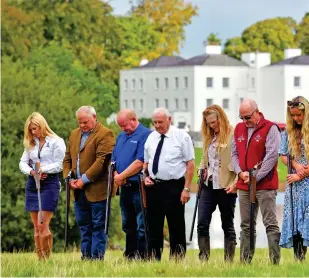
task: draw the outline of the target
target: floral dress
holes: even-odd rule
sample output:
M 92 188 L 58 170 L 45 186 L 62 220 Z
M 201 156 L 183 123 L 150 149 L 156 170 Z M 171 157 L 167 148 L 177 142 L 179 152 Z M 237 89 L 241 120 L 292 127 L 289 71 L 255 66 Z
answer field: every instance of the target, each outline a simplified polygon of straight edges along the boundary
M 293 236 L 298 232 L 300 232 L 303 239 L 303 246 L 309 246 L 309 177 L 306 178 L 298 182 L 294 182 L 292 186 L 292 198 L 293 202 L 294 222 L 294 227 Z M 293 247 L 292 228 L 293 224 L 292 223 L 291 200 L 291 185 L 286 185 L 286 189 L 284 201 L 284 206 L 282 228 L 280 242 L 280 246 L 284 248 L 289 248 Z M 283 131 L 281 135 L 281 143 L 279 151 L 279 154 L 284 155 L 288 155 L 288 136 L 286 131 Z M 304 141 L 302 138 L 301 145 L 301 151 L 302 153 L 301 158 L 296 158 L 295 161 L 302 164 L 307 165 L 308 163 L 305 156 L 305 148 Z M 291 170 L 295 173 L 294 169 Z

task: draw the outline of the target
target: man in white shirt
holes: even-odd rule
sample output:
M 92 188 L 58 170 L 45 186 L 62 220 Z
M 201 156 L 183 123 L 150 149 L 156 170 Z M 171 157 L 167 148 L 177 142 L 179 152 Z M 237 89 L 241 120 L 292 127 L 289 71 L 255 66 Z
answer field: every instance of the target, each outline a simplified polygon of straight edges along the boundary
M 170 242 L 170 257 L 179 258 L 184 258 L 186 251 L 185 220 L 184 217 L 184 205 L 190 200 L 190 189 L 195 167 L 194 160 L 194 149 L 192 141 L 188 133 L 171 125 L 171 116 L 168 110 L 164 108 L 158 108 L 154 110 L 152 117 L 155 130 L 149 136 L 145 144 L 144 157 L 144 170 L 146 174 L 145 183 L 147 187 L 148 220 L 149 226 L 149 248 L 150 254 L 160 261 L 163 248 L 163 233 L 164 219 L 166 215 L 169 230 Z

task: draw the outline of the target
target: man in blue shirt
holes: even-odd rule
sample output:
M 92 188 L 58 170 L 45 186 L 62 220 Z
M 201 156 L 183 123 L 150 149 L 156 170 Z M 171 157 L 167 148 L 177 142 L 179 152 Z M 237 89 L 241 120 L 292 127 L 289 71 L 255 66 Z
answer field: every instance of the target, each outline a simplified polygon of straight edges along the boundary
M 126 234 L 126 248 L 124 254 L 125 257 L 129 259 L 140 258 L 145 258 L 146 252 L 145 235 L 145 231 L 142 211 L 142 207 L 139 190 L 138 175 L 140 173 L 143 166 L 144 158 L 144 145 L 146 140 L 151 132 L 149 129 L 140 124 L 134 111 L 127 109 L 122 109 L 117 116 L 117 122 L 122 131 L 118 137 L 112 155 L 112 161 L 116 161 L 116 170 L 114 174 L 114 182 L 121 187 L 120 196 L 120 205 L 121 209 L 123 230 Z

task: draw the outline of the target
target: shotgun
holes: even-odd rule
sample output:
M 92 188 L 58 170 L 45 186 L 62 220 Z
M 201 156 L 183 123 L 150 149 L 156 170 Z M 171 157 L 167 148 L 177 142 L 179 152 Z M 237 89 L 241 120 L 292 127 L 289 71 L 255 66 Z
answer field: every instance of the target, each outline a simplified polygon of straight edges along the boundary
M 193 217 L 192 222 L 190 235 L 189 240 L 192 241 L 193 233 L 194 229 L 195 221 L 198 205 L 198 204 L 200 197 L 202 188 L 204 184 L 204 178 L 205 169 L 201 169 L 198 181 L 198 190 L 197 192 L 195 205 Z
M 297 230 L 295 231 L 294 215 L 293 194 L 293 183 L 291 183 L 290 186 L 290 201 L 291 213 L 292 229 L 293 245 L 294 255 L 295 259 L 299 260 L 303 260 L 305 256 L 303 248 L 303 239 L 299 231 Z M 292 161 L 293 159 L 291 155 L 289 153 L 287 156 L 287 162 L 288 174 L 292 174 L 293 173 L 292 168 Z
M 109 166 L 108 179 L 107 200 L 106 209 L 105 226 L 104 231 L 106 235 L 108 235 L 108 231 L 110 218 L 111 202 L 111 199 L 113 191 L 114 185 L 114 176 L 115 166 L 115 162 L 111 162 Z
M 70 170 L 66 178 L 65 179 L 66 198 L 66 214 L 65 231 L 65 249 L 69 248 L 68 247 L 68 238 L 69 222 L 69 218 L 70 200 L 70 187 L 69 183 L 72 177 L 72 170 Z
M 145 232 L 145 236 L 146 252 L 147 252 L 149 244 L 149 230 L 147 214 L 148 214 L 147 203 L 147 199 L 145 187 L 145 183 L 144 178 L 145 180 L 145 174 L 143 173 L 139 175 L 139 184 L 140 194 L 142 209 L 143 218 L 144 222 Z
M 38 197 L 39 212 L 38 210 L 39 216 L 39 221 L 41 225 L 43 222 L 42 205 L 41 201 L 40 186 L 40 172 L 39 174 L 40 166 L 40 162 L 36 162 L 35 165 L 35 175 L 34 177 L 36 185 Z

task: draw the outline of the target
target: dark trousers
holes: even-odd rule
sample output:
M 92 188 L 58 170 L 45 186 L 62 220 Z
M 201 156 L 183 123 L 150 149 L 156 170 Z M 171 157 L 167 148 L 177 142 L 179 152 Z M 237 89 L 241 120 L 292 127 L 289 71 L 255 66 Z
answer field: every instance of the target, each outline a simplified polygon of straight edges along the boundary
M 212 182 L 208 182 L 208 186 L 203 186 L 198 206 L 198 223 L 197 227 L 198 237 L 205 237 L 209 238 L 209 229 L 213 212 L 214 212 L 218 204 L 221 215 L 222 228 L 224 232 L 225 238 L 236 242 L 236 236 L 234 226 L 234 218 L 235 206 L 237 194 L 227 194 L 224 189 L 213 189 Z
M 102 201 L 94 202 L 89 202 L 86 198 L 84 190 L 79 190 L 75 192 L 75 200 L 74 205 L 77 224 L 80 230 L 81 236 L 81 247 L 82 259 L 104 259 L 104 255 L 106 250 L 107 240 L 107 236 L 104 232 L 105 218 L 106 204 L 106 200 Z
M 168 225 L 170 241 L 170 257 L 180 258 L 185 256 L 186 250 L 185 221 L 184 212 L 185 206 L 181 204 L 180 198 L 184 187 L 185 179 L 181 178 L 182 179 L 156 182 L 154 186 L 147 188 L 148 219 L 149 227 L 149 253 L 156 259 L 160 261 L 163 249 L 163 234 L 164 220 L 166 215 Z
M 141 201 L 139 189 L 138 182 L 131 182 L 130 185 L 126 185 L 122 186 L 120 196 L 120 203 L 122 218 L 122 228 L 126 235 L 126 247 L 125 251 L 124 256 L 130 259 L 137 258 L 144 258 L 146 249 L 145 236 L 145 231 L 143 218 Z

